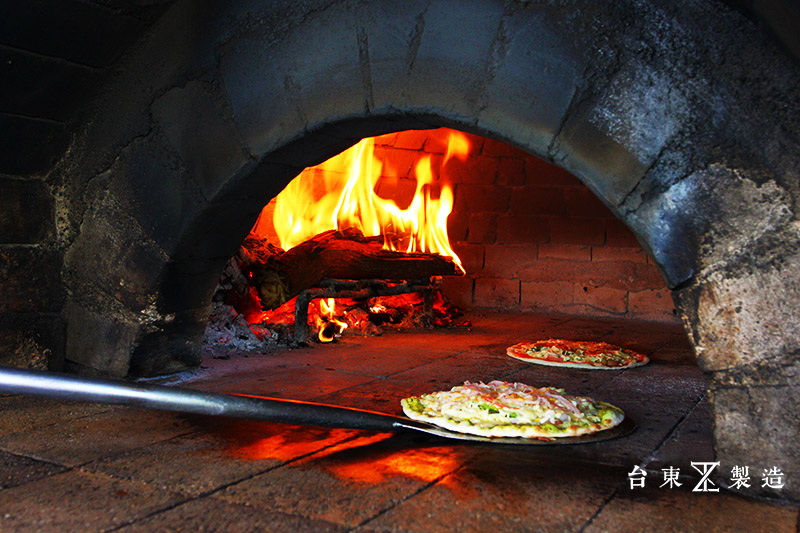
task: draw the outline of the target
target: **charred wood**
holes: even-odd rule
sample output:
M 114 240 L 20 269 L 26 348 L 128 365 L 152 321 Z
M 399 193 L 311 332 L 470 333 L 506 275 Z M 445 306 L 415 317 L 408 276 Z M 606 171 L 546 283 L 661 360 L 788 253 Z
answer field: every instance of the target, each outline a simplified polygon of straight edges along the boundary
M 417 280 L 435 276 L 460 275 L 461 271 L 452 258 L 436 254 L 415 252 L 409 253 L 383 250 L 383 237 L 365 237 L 359 230 L 347 229 L 342 231 L 333 230 L 322 233 L 286 251 L 253 236 L 246 238 L 238 255 L 242 271 L 250 280 L 257 292 L 264 310 L 275 309 L 290 299 L 328 279 L 347 280 L 378 279 L 390 281 Z

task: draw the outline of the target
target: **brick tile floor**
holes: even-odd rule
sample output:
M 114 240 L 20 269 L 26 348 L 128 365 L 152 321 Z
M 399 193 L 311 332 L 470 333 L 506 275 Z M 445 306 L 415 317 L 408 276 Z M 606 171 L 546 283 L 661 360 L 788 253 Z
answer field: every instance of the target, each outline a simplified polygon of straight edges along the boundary
M 590 395 L 619 405 L 638 425 L 636 432 L 615 440 L 581 445 L 517 446 L 450 441 L 413 432 L 381 433 L 187 415 L 14 396 L 0 396 L 0 531 L 453 531 L 757 531 L 797 531 L 799 509 L 793 503 L 758 500 L 736 491 L 691 492 L 699 479 L 690 462 L 713 460 L 709 408 L 704 398 L 704 383 L 681 327 L 649 323 L 561 316 L 489 314 L 471 317 L 474 325 L 469 329 L 410 331 L 368 338 L 347 336 L 339 342 L 299 349 L 275 348 L 264 354 L 208 353 L 202 369 L 177 381 L 182 386 L 217 392 L 243 393 L 308 400 L 399 414 L 400 397 L 447 388 L 465 381 L 501 379 L 564 387 L 569 393 Z M 652 363 L 642 368 L 608 372 L 541 367 L 506 357 L 504 348 L 518 341 L 549 336 L 604 340 L 649 353 Z M 630 490 L 627 475 L 636 464 L 648 472 L 646 488 Z M 664 468 L 680 468 L 680 488 L 661 487 Z

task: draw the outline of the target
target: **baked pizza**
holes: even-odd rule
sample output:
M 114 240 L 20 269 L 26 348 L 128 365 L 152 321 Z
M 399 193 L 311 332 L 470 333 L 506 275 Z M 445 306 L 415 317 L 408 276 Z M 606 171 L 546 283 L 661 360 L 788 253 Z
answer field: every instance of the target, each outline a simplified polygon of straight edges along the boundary
M 645 365 L 649 362 L 648 357 L 642 354 L 603 342 L 573 341 L 558 339 L 551 339 L 542 341 L 517 343 L 507 349 L 507 354 L 514 358 L 536 364 L 565 367 L 606 370 L 628 368 Z
M 452 431 L 488 437 L 554 438 L 587 435 L 612 428 L 620 424 L 624 418 L 623 412 L 613 405 L 586 397 L 568 396 L 563 390 L 551 387 L 537 388 L 521 383 L 492 381 L 487 384 L 466 382 L 447 391 L 443 391 L 407 398 L 401 401 L 403 411 L 409 418 L 430 423 Z

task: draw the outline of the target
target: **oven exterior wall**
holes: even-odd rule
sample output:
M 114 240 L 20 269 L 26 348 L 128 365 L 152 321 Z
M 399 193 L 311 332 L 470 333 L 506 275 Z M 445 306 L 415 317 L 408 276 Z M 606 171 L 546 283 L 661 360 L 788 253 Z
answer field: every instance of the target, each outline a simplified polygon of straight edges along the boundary
M 1 22 L 3 43 L 0 53 L 3 81 L 0 91 L 0 201 L 0 357 L 0 364 L 63 370 L 66 326 L 63 314 L 67 288 L 63 279 L 64 245 L 57 222 L 65 216 L 59 206 L 62 196 L 60 162 L 69 148 L 74 136 L 84 129 L 79 114 L 88 107 L 102 83 L 125 52 L 165 10 L 170 1 L 97 3 L 72 1 L 43 0 L 35 2 L 17 2 L 4 5 Z
M 54 191 L 58 245 L 42 248 L 64 257 L 66 359 L 81 369 L 115 374 L 164 372 L 197 364 L 200 334 L 217 273 L 255 220 L 259 210 L 302 167 L 320 162 L 366 135 L 445 125 L 508 141 L 577 175 L 636 235 L 665 276 L 707 379 L 714 409 L 716 452 L 723 465 L 781 466 L 789 479 L 798 479 L 797 449 L 800 351 L 798 280 L 800 271 L 798 97 L 798 65 L 741 16 L 714 2 L 632 1 L 610 6 L 587 2 L 567 7 L 552 3 L 430 2 L 250 2 L 234 6 L 177 1 L 123 65 L 84 119 L 86 125 L 47 185 Z M 800 499 L 796 486 L 774 495 Z
M 46 182 L 40 176 L 18 175 L 0 175 L 0 246 L 0 304 L 0 365 L 28 368 L 60 370 L 63 364 L 64 352 L 64 324 L 60 313 L 65 300 L 65 291 L 60 274 L 64 256 L 56 242 L 54 199 Z

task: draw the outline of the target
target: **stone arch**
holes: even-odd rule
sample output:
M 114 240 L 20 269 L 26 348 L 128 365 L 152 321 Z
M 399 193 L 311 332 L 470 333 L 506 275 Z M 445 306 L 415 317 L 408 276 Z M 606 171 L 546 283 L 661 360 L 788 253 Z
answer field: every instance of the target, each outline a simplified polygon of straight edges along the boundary
M 376 0 L 284 8 L 267 1 L 202 9 L 180 1 L 129 61 L 130 73 L 112 85 L 75 157 L 89 152 L 100 133 L 113 131 L 101 154 L 105 170 L 75 189 L 74 205 L 80 207 L 66 251 L 66 278 L 69 286 L 67 358 L 110 373 L 158 373 L 197 364 L 200 336 L 215 277 L 253 222 L 260 208 L 304 166 L 322 161 L 365 136 L 399 130 L 445 125 L 503 140 L 558 164 L 580 178 L 630 227 L 657 262 L 671 290 L 708 381 L 715 412 L 718 454 L 729 461 L 788 458 L 796 451 L 797 401 L 776 400 L 796 389 L 800 335 L 793 326 L 800 315 L 800 236 L 796 214 L 799 200 L 797 69 L 740 17 L 711 2 L 679 6 L 654 0 L 602 8 L 591 3 L 399 2 Z M 101 113 L 138 90 L 143 72 L 150 78 L 149 97 L 135 97 L 128 112 L 139 128 L 111 127 Z M 156 68 L 150 63 L 166 46 L 178 46 Z M 758 442 L 759 458 L 746 456 L 748 442 Z M 154 205 L 136 196 L 142 190 L 166 205 Z M 754 411 L 768 414 L 753 425 L 743 424 Z M 98 247 L 111 251 L 107 258 L 92 258 Z M 82 342 L 99 331 L 103 342 Z

